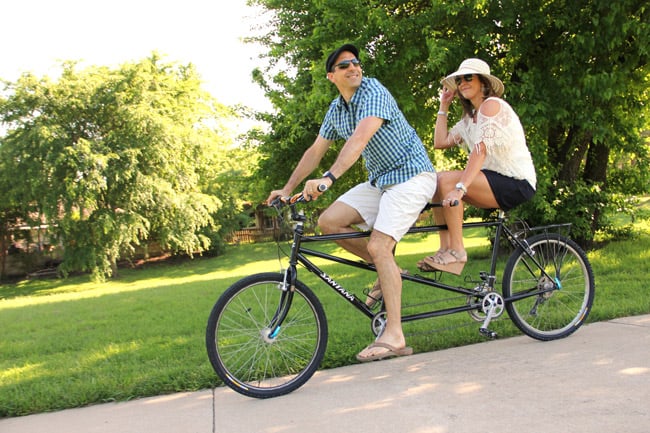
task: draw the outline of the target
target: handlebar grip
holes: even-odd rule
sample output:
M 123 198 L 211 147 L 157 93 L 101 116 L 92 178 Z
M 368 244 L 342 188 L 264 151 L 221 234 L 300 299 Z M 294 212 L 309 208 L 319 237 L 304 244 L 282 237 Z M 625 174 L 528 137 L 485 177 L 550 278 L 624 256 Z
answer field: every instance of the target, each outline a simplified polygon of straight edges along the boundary
M 328 187 L 327 185 L 323 184 L 319 184 L 318 188 L 317 188 L 319 192 L 323 192 L 327 191 Z
M 434 208 L 438 208 L 443 207 L 443 202 L 430 202 L 432 203 L 428 203 L 424 208 L 423 211 Z M 457 200 L 454 200 L 450 205 L 452 207 L 457 206 L 461 203 Z
M 274 207 L 282 207 L 291 202 L 292 198 L 293 197 L 287 197 L 277 196 L 270 204 L 269 206 Z

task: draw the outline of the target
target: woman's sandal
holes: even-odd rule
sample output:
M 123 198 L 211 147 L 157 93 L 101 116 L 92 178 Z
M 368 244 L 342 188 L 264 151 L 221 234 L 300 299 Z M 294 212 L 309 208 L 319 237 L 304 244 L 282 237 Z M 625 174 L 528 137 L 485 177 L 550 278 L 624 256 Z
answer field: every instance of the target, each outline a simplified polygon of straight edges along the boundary
M 426 257 L 422 260 L 423 266 L 419 269 L 426 272 L 437 271 L 449 272 L 456 275 L 460 275 L 467 261 L 467 254 L 460 255 L 456 250 L 449 249 L 435 260 L 434 257 Z
M 377 279 L 368 293 L 365 303 L 369 308 L 373 308 L 383 298 L 381 286 L 379 279 Z M 404 275 L 409 274 L 408 270 L 400 269 L 400 273 Z
M 428 256 L 418 262 L 417 265 L 418 269 L 424 272 L 433 272 L 437 269 L 432 268 L 428 263 L 434 263 L 439 262 L 440 259 L 448 250 L 444 248 L 440 248 L 433 256 Z

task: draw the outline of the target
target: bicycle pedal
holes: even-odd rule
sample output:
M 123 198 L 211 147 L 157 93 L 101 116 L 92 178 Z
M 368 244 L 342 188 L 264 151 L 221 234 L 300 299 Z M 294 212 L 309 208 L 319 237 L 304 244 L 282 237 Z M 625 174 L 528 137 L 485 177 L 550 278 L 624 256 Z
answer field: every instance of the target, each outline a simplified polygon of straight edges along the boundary
M 476 290 L 480 291 L 482 290 L 478 290 L 478 287 L 482 287 L 486 285 L 486 284 L 489 280 L 489 275 L 486 271 L 481 271 L 479 276 L 479 280 L 475 280 L 472 276 L 468 275 L 467 274 L 464 278 L 464 282 L 467 283 L 477 284 L 477 288 L 473 289 Z
M 499 336 L 498 335 L 496 332 L 483 327 L 479 328 L 479 333 L 483 336 L 490 339 L 495 339 Z

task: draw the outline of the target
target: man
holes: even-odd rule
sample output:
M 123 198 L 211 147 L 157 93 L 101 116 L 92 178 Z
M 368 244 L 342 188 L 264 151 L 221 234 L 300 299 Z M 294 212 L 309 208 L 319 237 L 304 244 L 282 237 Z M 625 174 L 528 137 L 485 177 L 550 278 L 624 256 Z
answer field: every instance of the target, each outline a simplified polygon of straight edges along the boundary
M 412 348 L 407 347 L 401 324 L 401 300 L 402 282 L 399 269 L 393 255 L 395 245 L 414 223 L 423 208 L 433 195 L 436 187 L 435 171 L 424 147 L 416 132 L 408 123 L 388 90 L 375 79 L 363 77 L 357 47 L 347 43 L 331 53 L 326 60 L 327 77 L 337 88 L 340 94 L 330 105 L 315 141 L 306 151 L 284 187 L 271 192 L 267 200 L 268 204 L 278 196 L 289 196 L 296 187 L 317 168 L 322 158 L 336 139 L 346 140 L 335 162 L 323 176 L 305 181 L 303 193 L 308 200 L 316 199 L 322 194 L 317 187 L 323 183 L 329 187 L 363 155 L 370 180 L 354 187 L 340 197 L 320 216 L 318 224 L 323 232 L 328 234 L 354 232 L 356 228 L 373 229 L 369 239 L 348 239 L 337 242 L 345 249 L 376 267 L 387 316 L 386 327 L 376 340 L 357 355 L 357 359 L 362 362 L 412 354 Z

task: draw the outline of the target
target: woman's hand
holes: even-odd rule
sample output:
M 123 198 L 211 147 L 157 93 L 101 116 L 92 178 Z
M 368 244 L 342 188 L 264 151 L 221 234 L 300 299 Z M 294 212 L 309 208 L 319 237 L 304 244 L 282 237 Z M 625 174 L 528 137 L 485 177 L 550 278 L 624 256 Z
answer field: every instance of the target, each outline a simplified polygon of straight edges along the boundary
M 455 189 L 451 191 L 450 191 L 443 200 L 442 202 L 442 206 L 445 207 L 450 207 L 458 205 L 462 200 L 464 196 L 464 194 L 462 190 Z
M 440 97 L 441 107 L 445 112 L 455 97 L 456 96 L 456 92 L 449 89 L 445 87 L 444 86 L 440 93 Z

